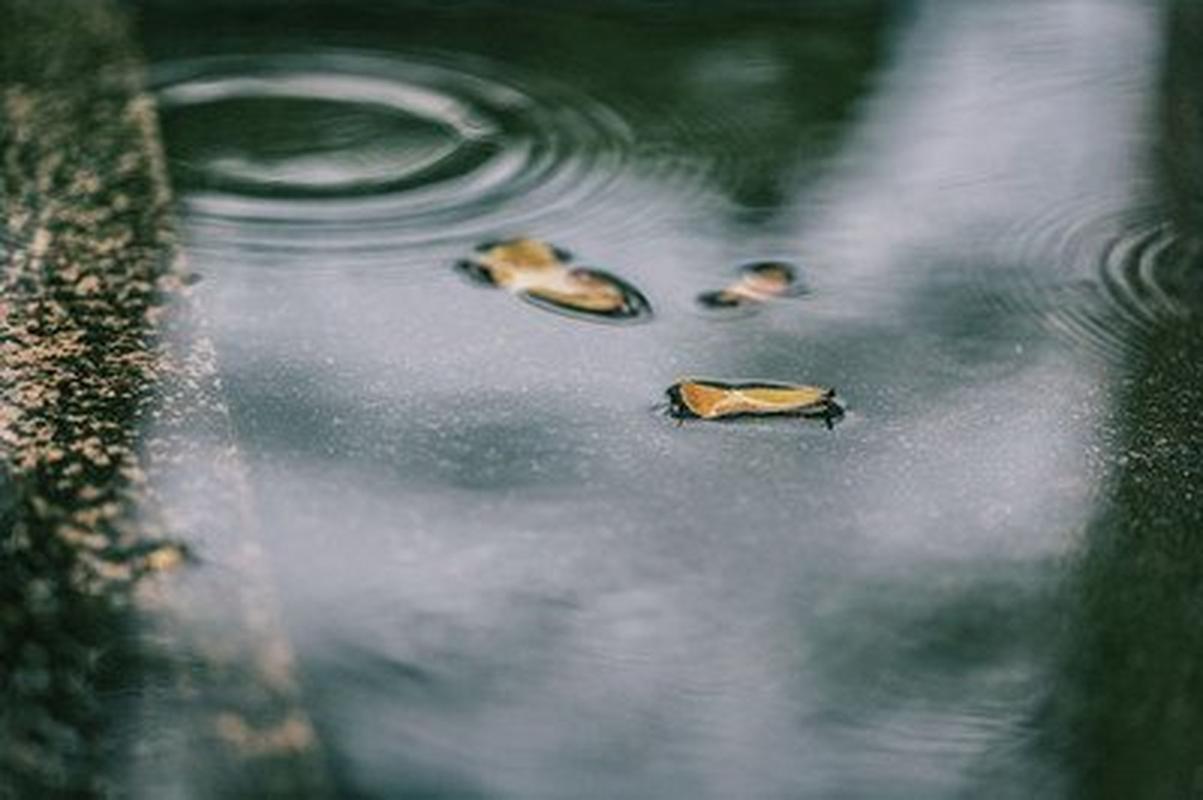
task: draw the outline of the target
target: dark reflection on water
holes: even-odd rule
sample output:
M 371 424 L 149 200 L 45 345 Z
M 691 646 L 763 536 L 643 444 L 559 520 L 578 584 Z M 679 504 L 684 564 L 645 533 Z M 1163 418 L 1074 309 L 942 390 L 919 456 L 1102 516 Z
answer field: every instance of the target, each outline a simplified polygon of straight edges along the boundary
M 1159 329 L 1178 325 L 1197 312 L 1203 298 L 1197 291 L 1197 265 L 1202 254 L 1198 245 L 1182 235 L 1163 204 L 1150 202 L 1146 207 L 1101 206 L 1084 213 L 1082 208 L 1066 208 L 1027 220 L 1006 233 L 1014 240 L 1023 241 L 1022 262 L 1037 268 L 1017 269 L 1008 278 L 1007 292 L 1001 293 L 987 284 L 981 288 L 1001 302 L 1014 305 L 1010 312 L 1040 320 L 1083 350 L 1123 365 L 1134 350 L 1142 352 Z
M 1055 569 L 1024 564 L 965 570 L 946 564 L 875 579 L 830 593 L 812 633 L 815 655 L 802 666 L 818 675 L 824 692 L 808 724 L 828 724 L 846 747 L 844 791 L 853 797 L 907 796 L 895 787 L 898 777 L 926 762 L 934 771 L 926 796 L 949 796 L 964 791 L 966 783 L 977 784 L 984 796 L 1003 796 L 1007 783 L 995 779 L 996 763 L 1014 764 L 1015 750 L 1034 738 L 1037 729 L 1023 716 L 1032 696 L 1042 693 L 1045 676 L 1035 668 L 1054 639 L 1055 623 L 1049 613 L 1060 573 Z M 882 766 L 865 774 L 854 767 L 864 752 L 874 752 Z M 846 626 L 849 617 L 858 621 L 851 630 Z
M 175 174 L 193 219 L 205 223 L 193 233 L 198 247 L 225 251 L 268 250 L 268 263 L 289 249 L 300 262 L 321 265 L 332 253 L 392 259 L 398 248 L 505 225 L 517 226 L 558 206 L 574 207 L 605 187 L 631 150 L 630 134 L 623 122 L 606 108 L 539 75 L 506 74 L 513 69 L 470 57 L 435 53 L 411 55 L 311 47 L 300 52 L 246 54 L 172 61 L 155 68 L 166 137 L 177 154 Z
M 1169 0 L 1165 29 L 1168 43 L 1165 51 L 1158 114 L 1164 146 L 1158 149 L 1160 160 L 1158 177 L 1173 208 L 1175 222 L 1183 229 L 1197 236 L 1203 229 L 1203 150 L 1198 146 L 1203 132 L 1203 103 L 1199 102 L 1198 88 L 1203 82 L 1203 64 L 1198 57 L 1197 46 L 1203 35 L 1203 15 L 1196 4 L 1186 0 Z
M 1120 467 L 1109 499 L 1088 531 L 1068 600 L 1065 666 L 1046 713 L 1051 722 L 1041 744 L 1064 758 L 1069 767 L 1073 796 L 1108 798 L 1145 797 L 1193 797 L 1203 793 L 1203 765 L 1197 744 L 1203 739 L 1203 663 L 1203 638 L 1199 624 L 1203 587 L 1203 562 L 1197 537 L 1203 526 L 1203 506 L 1197 493 L 1203 468 L 1203 424 L 1195 411 L 1203 381 L 1199 356 L 1203 327 L 1197 318 L 1177 329 L 1160 332 L 1147 343 L 1149 354 L 1123 391 L 1116 446 Z
M 1155 3 L 980 3 L 657 6 L 394 5 L 182 8 L 151 3 L 145 20 L 190 247 L 266 530 L 315 720 L 346 795 L 382 797 L 855 797 L 1092 796 L 1094 770 L 1135 760 L 1127 797 L 1185 784 L 1158 781 L 1139 732 L 1180 731 L 1184 743 L 1164 749 L 1183 772 L 1195 715 L 1177 708 L 1193 690 L 1192 637 L 1160 643 L 1186 623 L 1188 603 L 1144 594 L 1163 584 L 1188 597 L 1189 567 L 1148 565 L 1173 551 L 1124 533 L 1160 527 L 1191 403 L 1163 413 L 1150 457 L 1169 457 L 1154 492 L 1136 479 L 1127 438 L 1191 379 L 1197 252 L 1154 174 L 1162 131 L 1154 108 L 1165 18 Z M 606 266 L 648 295 L 658 317 L 642 327 L 591 327 L 474 290 L 447 267 L 484 240 L 539 236 Z M 851 413 L 838 429 L 776 422 L 676 427 L 652 409 L 664 387 L 685 375 L 835 385 Z M 777 259 L 800 265 L 808 294 L 720 324 L 697 309 L 696 295 L 731 282 L 733 265 Z M 1194 525 L 1194 498 L 1163 524 L 1175 536 Z M 1112 392 L 1125 376 L 1152 376 L 1157 387 Z
M 1191 3 L 1173 3 L 1161 97 L 1165 145 L 1161 154 L 1172 171 L 1163 176 L 1168 213 L 1157 245 L 1177 261 L 1155 263 L 1157 284 L 1179 311 L 1175 318 L 1147 328 L 1139 358 L 1131 360 L 1131 374 L 1119 394 L 1114 448 L 1118 465 L 1108 498 L 1089 527 L 1070 587 L 1064 624 L 1068 633 L 1061 675 L 1043 717 L 1047 722 L 1041 744 L 1067 764 L 1074 797 L 1194 797 L 1203 793 L 1203 764 L 1197 744 L 1203 737 L 1203 641 L 1199 625 L 1203 586 L 1203 559 L 1197 538 L 1203 527 L 1203 509 L 1197 489 L 1203 469 L 1203 422 L 1196 411 L 1203 388 L 1201 293 L 1203 226 L 1198 210 L 1203 197 L 1197 175 L 1173 170 L 1201 163 L 1203 140 L 1197 137 L 1203 106 L 1197 51 L 1203 27 L 1203 8 Z

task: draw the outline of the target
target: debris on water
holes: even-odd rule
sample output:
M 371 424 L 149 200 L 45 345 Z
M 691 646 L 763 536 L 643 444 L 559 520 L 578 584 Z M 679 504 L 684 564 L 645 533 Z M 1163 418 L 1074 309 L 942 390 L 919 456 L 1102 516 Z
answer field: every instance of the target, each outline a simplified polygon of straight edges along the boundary
M 669 415 L 680 420 L 692 419 L 723 420 L 744 417 L 787 416 L 823 419 L 829 430 L 845 411 L 837 400 L 834 389 L 815 386 L 773 382 L 753 382 L 731 383 L 709 380 L 695 380 L 685 379 L 666 389 Z
M 469 277 L 481 283 L 519 291 L 529 285 L 536 285 L 553 275 L 565 271 L 571 258 L 570 254 L 545 242 L 529 238 L 520 238 L 506 241 L 483 243 L 477 247 L 475 257 L 458 263 L 457 268 Z
M 507 289 L 532 304 L 551 310 L 585 318 L 613 321 L 632 321 L 651 316 L 651 306 L 640 291 L 627 282 L 608 272 L 594 268 L 569 266 L 572 256 L 569 252 L 537 239 L 518 238 L 504 241 L 485 243 L 477 247 L 475 257 L 457 262 L 457 269 L 476 283 Z
M 614 320 L 630 320 L 650 315 L 651 309 L 647 301 L 636 288 L 614 275 L 604 271 L 590 268 L 575 268 L 559 275 L 556 279 L 529 288 L 521 295 L 531 303 L 554 310 L 598 316 Z
M 723 289 L 699 294 L 697 300 L 700 305 L 708 309 L 722 310 L 754 307 L 775 298 L 798 295 L 803 291 L 797 282 L 797 271 L 789 263 L 774 261 L 762 261 L 744 265 L 740 269 L 740 278 Z

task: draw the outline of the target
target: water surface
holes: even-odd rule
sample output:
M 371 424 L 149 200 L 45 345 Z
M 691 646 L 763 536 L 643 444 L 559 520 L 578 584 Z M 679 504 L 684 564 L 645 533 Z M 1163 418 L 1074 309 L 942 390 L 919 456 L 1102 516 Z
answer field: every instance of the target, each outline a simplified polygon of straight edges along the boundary
M 1107 680 L 1115 652 L 1139 660 L 1153 637 L 1114 620 L 1115 606 L 1081 600 L 1136 581 L 1095 545 L 1106 529 L 1122 540 L 1152 523 L 1125 510 L 1173 502 L 1170 488 L 1145 499 L 1129 472 L 1134 459 L 1160 457 L 1132 438 L 1148 400 L 1132 384 L 1157 379 L 1198 394 L 1180 367 L 1197 359 L 1197 298 L 1189 289 L 1197 254 L 1157 168 L 1169 17 L 1161 6 L 1104 1 L 820 4 L 793 9 L 622 4 L 572 11 L 484 4 L 191 10 L 151 4 L 143 24 L 199 300 L 205 307 L 312 716 L 345 797 L 811 797 L 1106 796 L 1092 778 L 1102 755 L 1129 768 L 1125 796 L 1185 796 L 1190 753 L 1168 749 L 1166 765 L 1113 742 L 1159 726 L 1123 717 L 1145 691 L 1170 695 L 1150 713 L 1168 715 L 1192 685 L 1131 669 Z M 451 266 L 482 241 L 539 236 L 640 287 L 657 310 L 652 324 L 610 328 L 547 312 L 465 284 Z M 676 426 L 656 410 L 666 386 L 686 375 L 835 385 L 850 412 L 834 431 L 794 420 Z M 763 259 L 796 263 L 809 294 L 726 320 L 697 309 L 696 294 L 729 283 L 738 265 Z M 1133 602 L 1173 612 L 1156 641 L 1171 640 L 1188 625 L 1184 601 L 1136 596 Z M 1152 645 L 1180 670 L 1197 671 L 1196 652 Z M 1198 515 L 1167 523 L 1184 534 Z M 1169 431 L 1161 448 L 1193 436 Z M 1191 714 L 1175 730 L 1198 731 Z

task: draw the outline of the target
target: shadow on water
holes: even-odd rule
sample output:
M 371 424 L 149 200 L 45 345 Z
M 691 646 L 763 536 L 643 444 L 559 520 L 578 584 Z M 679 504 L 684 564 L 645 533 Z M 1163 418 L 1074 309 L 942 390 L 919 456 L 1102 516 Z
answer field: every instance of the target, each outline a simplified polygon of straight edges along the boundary
M 1197 319 L 1156 336 L 1148 343 L 1153 354 L 1136 370 L 1122 393 L 1118 451 L 1121 466 L 1105 509 L 1086 534 L 1081 559 L 1068 593 L 1067 660 L 1051 703 L 1048 740 L 1043 743 L 1067 763 L 1073 797 L 1194 797 L 1203 791 L 1203 767 L 1198 744 L 1203 738 L 1203 662 L 1203 636 L 1199 624 L 1203 590 L 1203 556 L 1197 534 L 1203 530 L 1203 502 L 1198 489 L 1203 467 L 1203 425 L 1197 412 L 1203 378 L 1200 362 L 1203 327 Z
M 1203 795 L 1203 626 L 1203 548 L 1198 536 L 1203 532 L 1203 420 L 1198 412 L 1203 396 L 1203 253 L 1202 187 L 1196 170 L 1203 157 L 1203 99 L 1198 48 L 1203 29 L 1203 10 L 1195 3 L 1173 3 L 1163 79 L 1163 142 L 1167 219 L 1192 259 L 1186 264 L 1163 264 L 1166 285 L 1190 312 L 1159 326 L 1148 336 L 1119 394 L 1115 451 L 1119 466 L 1106 501 L 1082 542 L 1082 554 L 1067 592 L 1064 667 L 1047 711 L 1047 735 L 1041 742 L 1067 769 L 1068 796 L 1086 798 L 1177 798 Z
M 398 246 L 439 239 L 517 233 L 539 221 L 563 232 L 585 225 L 575 214 L 585 203 L 597 208 L 587 228 L 637 235 L 645 229 L 640 218 L 665 213 L 655 205 L 657 192 L 629 192 L 617 203 L 599 203 L 597 195 L 615 197 L 617 173 L 633 166 L 649 179 L 705 202 L 705 187 L 718 188 L 730 221 L 762 224 L 773 218 L 834 153 L 882 47 L 889 5 L 874 1 L 787 9 L 764 3 L 748 9 L 720 3 L 694 8 L 599 4 L 567 10 L 554 4 L 536 4 L 519 11 L 490 4 L 360 4 L 352 8 L 311 2 L 285 12 L 272 3 L 206 6 L 205 11 L 172 3 L 146 3 L 146 25 L 165 104 L 165 133 L 197 232 L 194 246 L 241 244 L 240 258 L 256 248 L 285 248 L 293 238 L 311 249 L 337 247 L 367 255 L 386 246 L 394 264 Z M 403 194 L 373 177 L 397 173 L 396 150 L 376 147 L 387 128 L 408 153 L 427 153 L 430 158 L 407 169 L 412 178 Z M 270 112 L 273 97 L 305 123 L 297 152 L 277 123 L 247 125 L 246 115 Z M 358 186 L 339 185 L 342 201 L 313 205 L 318 217 L 294 201 L 306 192 L 330 191 L 332 176 L 364 178 Z M 210 32 L 202 41 L 188 34 L 193 20 Z M 315 74 L 328 76 L 325 92 Z
M 1170 14 L 1162 80 L 1162 104 L 1159 115 L 1163 133 L 1163 144 L 1159 151 L 1161 158 L 1161 178 L 1166 187 L 1176 221 L 1183 230 L 1203 232 L 1203 141 L 1203 104 L 1199 100 L 1198 87 L 1203 78 L 1203 65 L 1197 57 L 1197 44 L 1203 37 L 1203 14 L 1190 0 L 1169 0 Z

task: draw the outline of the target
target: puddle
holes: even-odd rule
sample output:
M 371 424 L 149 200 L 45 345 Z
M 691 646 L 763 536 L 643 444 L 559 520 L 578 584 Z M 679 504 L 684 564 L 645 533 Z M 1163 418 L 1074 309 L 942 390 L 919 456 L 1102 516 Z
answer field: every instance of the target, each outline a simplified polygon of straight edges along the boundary
M 1154 173 L 1166 133 L 1150 107 L 1161 90 L 1166 21 L 1157 4 L 938 2 L 759 5 L 612 4 L 592 10 L 474 4 L 208 5 L 149 1 L 143 23 L 190 267 L 205 278 L 190 291 L 209 316 L 214 355 L 313 726 L 341 796 L 539 798 L 581 796 L 691 798 L 1065 796 L 1093 781 L 1071 757 L 1135 719 L 1089 703 L 1167 714 L 1189 743 L 1198 721 L 1174 711 L 1196 666 L 1185 648 L 1167 647 L 1164 672 L 1145 668 L 1146 616 L 1188 621 L 1188 605 L 1144 597 L 1134 616 L 1105 602 L 1130 564 L 1191 562 L 1178 534 L 1132 540 L 1150 559 L 1114 559 L 1097 544 L 1112 487 L 1159 500 L 1133 523 L 1162 530 L 1193 518 L 1144 477 L 1195 474 L 1190 415 L 1144 420 L 1142 407 L 1190 409 L 1197 388 L 1184 382 L 1199 305 L 1198 247 L 1169 209 L 1194 206 Z M 1131 795 L 1194 767 L 1175 749 L 1175 764 L 1136 763 Z M 1067 667 L 1060 635 L 1076 625 L 1091 651 Z M 818 386 L 686 381 L 691 374 L 816 382 Z M 652 411 L 670 385 L 669 411 L 699 417 L 679 428 Z M 1048 713 L 1061 689 L 1089 706 Z M 1115 669 L 1125 697 L 1093 691 Z M 1151 397 L 1117 391 L 1133 373 Z M 847 398 L 854 419 L 829 433 Z M 1173 108 L 1200 103 L 1180 86 Z

